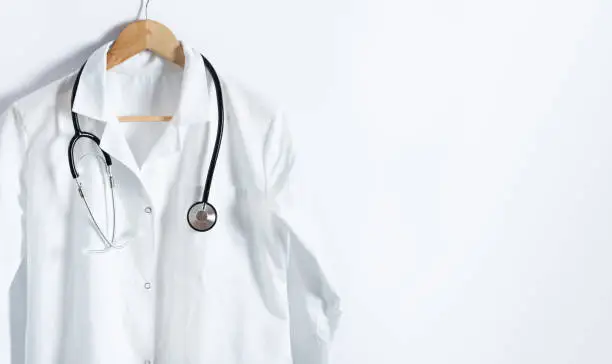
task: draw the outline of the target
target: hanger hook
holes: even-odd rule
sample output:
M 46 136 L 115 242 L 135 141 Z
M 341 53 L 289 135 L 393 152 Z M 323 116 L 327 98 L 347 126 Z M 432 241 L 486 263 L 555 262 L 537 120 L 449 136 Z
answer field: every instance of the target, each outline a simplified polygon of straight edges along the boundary
M 148 20 L 148 8 L 150 1 L 151 0 L 147 0 L 145 6 L 145 20 Z

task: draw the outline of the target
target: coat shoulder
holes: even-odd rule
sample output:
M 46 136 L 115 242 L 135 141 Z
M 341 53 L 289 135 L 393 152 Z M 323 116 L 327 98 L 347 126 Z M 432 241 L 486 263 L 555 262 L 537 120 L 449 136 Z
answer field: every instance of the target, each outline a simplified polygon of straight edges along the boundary
M 260 93 L 255 91 L 241 83 L 230 78 L 231 79 L 224 79 L 222 87 L 227 95 L 228 101 L 231 111 L 230 118 L 234 118 L 243 121 L 247 120 L 251 127 L 256 127 L 268 130 L 271 122 L 279 112 L 279 108 L 270 100 Z
M 70 84 L 74 77 L 74 73 L 70 73 L 43 86 L 21 97 L 12 103 L 11 108 L 20 115 L 24 128 L 28 134 L 34 134 L 49 121 L 49 115 L 56 115 L 57 106 L 61 103 L 67 100 L 70 89 Z M 67 107 L 69 110 L 69 103 Z

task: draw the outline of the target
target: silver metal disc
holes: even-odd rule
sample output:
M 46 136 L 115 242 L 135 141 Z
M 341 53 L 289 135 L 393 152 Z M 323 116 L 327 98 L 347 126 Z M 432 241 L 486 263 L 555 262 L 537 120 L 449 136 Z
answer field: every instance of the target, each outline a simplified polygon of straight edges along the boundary
M 187 219 L 190 226 L 195 230 L 201 232 L 210 230 L 215 224 L 217 220 L 217 211 L 211 204 L 207 203 L 198 202 L 191 206 L 188 212 Z

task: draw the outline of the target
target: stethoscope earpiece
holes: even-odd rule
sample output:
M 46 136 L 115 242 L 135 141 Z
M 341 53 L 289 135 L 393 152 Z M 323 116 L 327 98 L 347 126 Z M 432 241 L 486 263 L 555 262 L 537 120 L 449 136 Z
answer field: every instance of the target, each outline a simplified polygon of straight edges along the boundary
M 213 205 L 209 203 L 199 202 L 195 202 L 189 209 L 187 215 L 187 220 L 190 227 L 199 232 L 204 232 L 209 230 L 216 224 L 217 220 L 217 212 Z

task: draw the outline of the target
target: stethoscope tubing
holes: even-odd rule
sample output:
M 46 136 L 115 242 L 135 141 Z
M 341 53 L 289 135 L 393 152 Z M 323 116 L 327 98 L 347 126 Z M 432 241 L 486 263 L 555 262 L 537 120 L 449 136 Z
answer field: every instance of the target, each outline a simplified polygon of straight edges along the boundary
M 206 68 L 211 74 L 215 88 L 218 116 L 218 126 L 212 155 L 207 173 L 205 185 L 201 201 L 201 203 L 207 203 L 217 162 L 222 140 L 224 125 L 224 108 L 222 87 L 217 73 L 211 63 L 201 54 L 201 56 Z
M 206 204 L 208 200 L 221 145 L 224 125 L 224 108 L 223 95 L 221 83 L 217 73 L 213 66 L 204 55 L 200 55 L 203 61 L 206 69 L 211 74 L 215 88 L 217 108 L 218 112 L 218 124 L 215 142 L 210 162 L 200 203 Z M 78 72 L 73 86 L 71 98 L 71 112 L 74 134 L 69 143 L 68 154 L 69 165 L 72 177 L 76 180 L 79 176 L 75 163 L 74 154 L 74 149 L 79 139 L 84 138 L 92 140 L 99 146 L 101 141 L 97 136 L 91 133 L 82 131 L 79 120 L 78 114 L 72 110 L 73 108 L 81 76 L 86 64 L 86 61 Z M 106 164 L 109 168 L 112 164 L 112 160 L 109 154 L 101 148 Z

